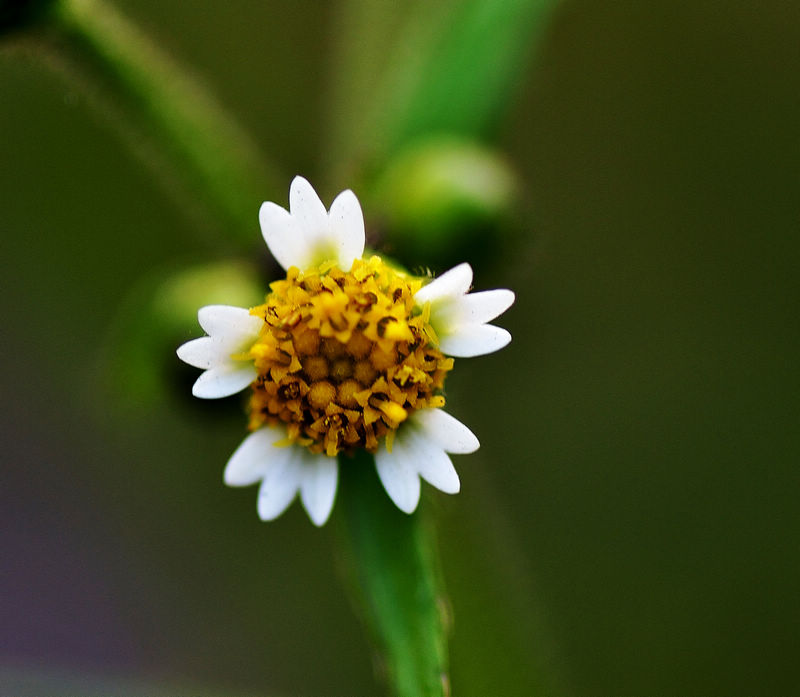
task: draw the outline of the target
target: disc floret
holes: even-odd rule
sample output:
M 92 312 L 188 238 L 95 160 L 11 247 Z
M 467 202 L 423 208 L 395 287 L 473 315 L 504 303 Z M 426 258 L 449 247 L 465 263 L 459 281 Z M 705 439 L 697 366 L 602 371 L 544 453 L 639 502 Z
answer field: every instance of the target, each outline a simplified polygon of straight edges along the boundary
M 393 268 L 376 255 L 367 260 L 357 258 L 347 273 L 331 262 L 305 271 L 291 266 L 285 279 L 272 283 L 265 303 L 249 311 L 265 323 L 248 354 L 259 374 L 251 387 L 249 428 L 253 430 L 282 422 L 287 426 L 286 446 L 295 443 L 306 447 L 312 452 L 333 456 L 362 447 L 374 453 L 384 438 L 389 448 L 395 431 L 415 410 L 444 406 L 442 390 L 447 372 L 453 368 L 453 361 L 438 350 L 428 311 L 415 303 L 414 294 L 422 287 L 422 281 Z

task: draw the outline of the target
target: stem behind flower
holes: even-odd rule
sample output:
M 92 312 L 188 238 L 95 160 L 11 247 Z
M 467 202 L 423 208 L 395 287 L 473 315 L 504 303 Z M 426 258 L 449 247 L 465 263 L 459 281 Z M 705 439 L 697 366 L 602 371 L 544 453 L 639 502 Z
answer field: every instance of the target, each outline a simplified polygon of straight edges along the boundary
M 252 140 L 200 82 L 160 49 L 132 23 L 103 0 L 62 0 L 54 5 L 50 18 L 56 30 L 60 56 L 85 79 L 104 93 L 115 117 L 125 121 L 128 128 L 140 129 L 153 143 L 153 148 L 178 177 L 181 186 L 189 188 L 195 194 L 193 202 L 202 202 L 217 219 L 221 226 L 243 241 L 250 242 L 257 231 L 256 211 L 264 198 L 283 191 L 282 177 L 278 178 L 262 161 Z

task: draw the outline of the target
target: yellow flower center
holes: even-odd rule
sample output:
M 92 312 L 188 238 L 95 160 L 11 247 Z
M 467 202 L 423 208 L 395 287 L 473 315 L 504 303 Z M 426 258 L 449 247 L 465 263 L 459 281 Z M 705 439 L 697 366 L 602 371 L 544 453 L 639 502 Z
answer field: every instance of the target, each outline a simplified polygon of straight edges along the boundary
M 395 430 L 416 409 L 444 406 L 444 398 L 439 392 L 454 361 L 436 349 L 437 339 L 429 323 L 429 309 L 416 307 L 413 296 L 423 282 L 386 265 L 377 255 L 367 260 L 357 259 L 348 273 L 329 263 L 304 272 L 290 267 L 286 279 L 272 283 L 265 303 L 249 311 L 265 321 L 259 337 L 246 356 L 255 363 L 258 374 L 249 403 L 251 430 L 279 422 L 287 423 L 287 444 L 297 443 L 334 457 L 338 452 L 364 448 L 374 453 L 383 437 L 390 448 Z

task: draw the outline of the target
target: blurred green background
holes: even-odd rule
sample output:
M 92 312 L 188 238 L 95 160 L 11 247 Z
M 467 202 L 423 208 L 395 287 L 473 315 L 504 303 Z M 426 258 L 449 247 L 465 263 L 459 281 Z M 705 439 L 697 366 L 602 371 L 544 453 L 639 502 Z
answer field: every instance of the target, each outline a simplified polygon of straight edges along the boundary
M 800 626 L 799 394 L 798 266 L 800 209 L 800 5 L 782 2 L 584 2 L 564 1 L 513 79 L 511 104 L 488 137 L 519 175 L 519 205 L 504 224 L 488 264 L 476 265 L 476 288 L 512 287 L 519 300 L 500 322 L 515 338 L 503 353 L 459 362 L 447 386 L 449 409 L 477 432 L 482 450 L 457 460 L 463 491 L 458 497 L 430 494 L 421 505 L 435 510 L 453 616 L 451 680 L 455 697 L 498 695 L 787 695 L 795 689 Z M 145 344 L 153 342 L 140 297 L 184 264 L 231 259 L 235 251 L 185 192 L 172 195 L 106 116 L 29 41 L 0 42 L 0 233 L 2 237 L 2 378 L 3 482 L 0 492 L 0 676 L 19 694 L 70 692 L 83 694 L 370 695 L 379 693 L 366 640 L 337 577 L 336 521 L 317 531 L 297 504 L 274 524 L 257 520 L 254 489 L 234 490 L 222 486 L 222 466 L 243 435 L 244 421 L 237 399 L 215 404 L 193 402 L 188 390 L 195 373 L 181 368 L 172 350 L 192 333 L 175 335 L 158 360 L 165 387 L 157 400 L 137 403 L 118 359 L 125 325 Z M 335 67 L 350 65 L 347 75 L 369 97 L 373 64 L 352 63 L 349 51 L 381 56 L 370 29 L 365 2 L 160 3 L 149 0 L 121 0 L 115 3 L 162 47 L 198 75 L 242 123 L 285 179 L 285 187 L 262 194 L 285 205 L 290 177 L 300 172 L 316 184 L 326 202 L 348 185 L 355 164 L 346 160 L 342 125 L 361 118 L 336 102 Z M 249 259 L 268 276 L 272 268 L 258 231 L 255 200 Z M 400 5 L 380 15 L 389 26 L 404 19 Z M 411 265 L 433 265 L 421 250 Z

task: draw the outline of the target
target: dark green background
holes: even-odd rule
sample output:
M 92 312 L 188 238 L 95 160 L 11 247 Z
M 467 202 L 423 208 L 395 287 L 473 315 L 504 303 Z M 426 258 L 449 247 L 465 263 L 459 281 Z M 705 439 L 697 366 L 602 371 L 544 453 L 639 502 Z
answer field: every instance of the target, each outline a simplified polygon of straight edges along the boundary
M 690 2 L 564 3 L 520 82 L 498 141 L 521 175 L 524 194 L 518 236 L 491 267 L 476 268 L 476 287 L 511 286 L 519 299 L 501 322 L 515 337 L 502 354 L 458 362 L 447 389 L 452 412 L 475 429 L 483 445 L 477 455 L 456 458 L 464 489 L 458 497 L 431 494 L 421 505 L 436 510 L 453 613 L 452 680 L 455 697 L 498 695 L 787 695 L 797 683 L 799 549 L 798 225 L 800 221 L 800 4 L 700 1 Z M 369 649 L 336 575 L 335 520 L 319 532 L 297 505 L 275 524 L 257 520 L 255 490 L 229 490 L 220 482 L 224 463 L 244 433 L 237 404 L 197 405 L 187 397 L 190 379 L 166 349 L 161 368 L 169 384 L 162 401 L 137 410 L 113 400 L 118 376 L 108 370 L 112 328 L 137 283 L 191 262 L 220 258 L 187 206 L 176 203 L 80 90 L 49 69 L 30 43 L 0 45 L 0 184 L 3 482 L 0 492 L 0 673 L 31 689 L 36 673 L 63 685 L 76 674 L 163 687 L 170 693 L 277 694 L 327 697 L 376 694 Z M 324 180 L 331 35 L 338 22 L 337 3 L 168 3 L 128 0 L 117 5 L 206 82 L 285 172 L 317 180 L 326 200 L 351 182 Z M 253 256 L 267 258 L 255 222 L 258 201 L 254 203 Z

